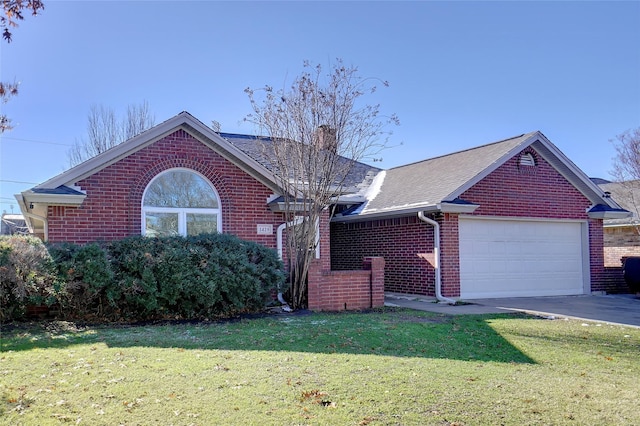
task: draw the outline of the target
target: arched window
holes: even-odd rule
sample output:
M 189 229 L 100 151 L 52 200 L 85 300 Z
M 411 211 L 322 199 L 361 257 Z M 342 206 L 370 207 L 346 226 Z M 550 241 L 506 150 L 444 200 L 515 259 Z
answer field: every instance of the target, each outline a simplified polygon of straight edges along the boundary
M 142 206 L 142 233 L 147 236 L 198 235 L 196 234 L 219 232 L 222 227 L 219 198 L 214 188 L 204 177 L 193 171 L 186 169 L 171 169 L 156 176 L 145 189 Z

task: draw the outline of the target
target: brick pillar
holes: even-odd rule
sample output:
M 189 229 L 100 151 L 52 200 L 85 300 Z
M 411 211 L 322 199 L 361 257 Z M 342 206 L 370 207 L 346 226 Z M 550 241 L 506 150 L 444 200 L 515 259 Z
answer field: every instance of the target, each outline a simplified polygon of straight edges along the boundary
M 322 261 L 322 270 L 328 271 L 331 269 L 330 230 L 330 224 L 329 209 L 325 209 L 321 214 L 319 220 L 319 236 L 320 254 L 320 258 Z
M 590 219 L 588 223 L 588 231 L 590 258 L 590 287 L 586 293 L 606 291 L 605 278 L 603 236 L 603 224 L 601 219 Z
M 384 271 L 385 261 L 383 257 L 365 257 L 363 263 L 363 269 L 371 271 L 371 289 L 372 293 L 371 298 L 371 307 L 379 307 L 384 306 Z
M 313 310 L 321 310 L 323 305 L 322 296 L 322 267 L 320 259 L 312 259 L 308 273 L 308 285 L 307 289 L 308 301 L 308 309 Z
M 460 297 L 460 273 L 459 250 L 459 218 L 458 214 L 445 213 L 443 218 L 440 223 L 440 251 L 441 287 L 442 295 L 446 297 Z

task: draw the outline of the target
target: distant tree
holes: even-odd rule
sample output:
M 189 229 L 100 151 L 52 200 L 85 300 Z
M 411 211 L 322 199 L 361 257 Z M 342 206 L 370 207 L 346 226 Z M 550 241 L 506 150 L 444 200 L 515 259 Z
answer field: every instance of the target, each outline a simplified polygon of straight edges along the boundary
M 619 181 L 640 180 L 640 126 L 638 128 L 626 131 L 611 140 L 616 150 L 616 156 L 614 160 L 614 165 L 612 174 L 615 179 Z
M 634 215 L 635 229 L 640 235 L 640 222 L 637 221 L 640 216 L 640 127 L 619 134 L 609 142 L 613 143 L 616 150 L 616 154 L 611 174 L 621 187 L 621 190 L 617 192 L 618 201 L 624 204 L 628 208 L 632 208 Z
M 342 60 L 338 60 L 325 76 L 321 66 L 305 62 L 302 73 L 296 78 L 288 89 L 275 90 L 271 85 L 258 90 L 246 89 L 253 111 L 245 120 L 257 126 L 260 134 L 270 137 L 270 142 L 263 145 L 276 178 L 282 190 L 284 213 L 289 222 L 286 229 L 287 239 L 288 264 L 290 276 L 290 301 L 294 309 L 305 307 L 307 302 L 307 274 L 318 243 L 317 225 L 323 212 L 346 190 L 345 181 L 356 162 L 373 157 L 387 146 L 388 137 L 391 133 L 385 130 L 389 124 L 400 124 L 394 115 L 385 117 L 380 114 L 379 105 L 370 105 L 362 103 L 361 97 L 375 92 L 377 83 L 387 86 L 387 82 L 360 76 L 356 67 L 344 65 Z
M 33 16 L 38 15 L 38 11 L 44 10 L 44 5 L 42 1 L 38 0 L 2 0 L 2 15 L 0 15 L 0 27 L 2 30 L 2 36 L 5 41 L 9 43 L 12 41 L 12 32 L 9 28 L 18 28 L 18 22 L 24 19 L 23 10 L 30 10 Z M 18 94 L 18 83 L 0 82 L 0 103 L 6 103 L 12 97 Z M 10 119 L 4 114 L 0 114 L 0 134 L 12 128 Z
M 86 138 L 78 139 L 68 152 L 69 166 L 74 166 L 107 150 L 147 130 L 155 124 L 155 117 L 150 112 L 148 104 L 145 100 L 141 105 L 128 105 L 126 116 L 119 118 L 113 109 L 95 105 L 91 106 L 88 117 Z

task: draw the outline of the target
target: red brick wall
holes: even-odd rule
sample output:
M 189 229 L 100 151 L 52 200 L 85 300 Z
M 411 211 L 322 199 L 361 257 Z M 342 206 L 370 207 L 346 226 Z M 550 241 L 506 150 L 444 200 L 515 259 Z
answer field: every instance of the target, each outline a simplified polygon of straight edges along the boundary
M 605 273 L 604 260 L 603 231 L 602 220 L 590 219 L 588 224 L 589 232 L 590 267 L 591 281 L 591 292 L 603 292 L 609 291 L 607 277 Z
M 385 277 L 385 260 L 380 257 L 367 257 L 359 259 L 359 264 L 348 270 L 331 270 L 331 262 L 330 255 L 332 242 L 330 236 L 329 212 L 325 211 L 321 217 L 319 225 L 320 237 L 320 259 L 314 259 L 311 263 L 308 275 L 308 306 L 310 310 L 325 311 L 356 310 L 384 306 Z
M 602 240 L 602 222 L 598 220 L 589 220 L 586 211 L 592 204 L 560 174 L 534 151 L 528 148 L 538 162 L 536 167 L 520 167 L 518 163 L 519 155 L 515 156 L 461 195 L 461 199 L 481 205 L 473 215 L 571 219 L 588 221 L 592 289 L 597 291 L 605 286 L 604 279 Z M 434 295 L 434 277 L 433 270 L 428 263 L 415 261 L 416 253 L 432 253 L 433 236 L 431 226 L 421 222 L 416 217 L 345 224 L 332 224 L 332 266 L 337 269 L 353 268 L 359 258 L 368 255 L 384 256 L 386 261 L 386 290 L 418 294 Z M 458 214 L 443 214 L 438 220 L 441 225 L 441 268 L 442 290 L 444 296 L 455 297 L 460 295 Z
M 590 201 L 585 197 L 541 157 L 536 156 L 538 164 L 533 171 L 521 172 L 518 163 L 519 154 L 504 164 L 461 195 L 461 199 L 481 205 L 473 214 L 480 215 L 571 219 L 580 219 L 585 221 L 588 217 L 586 211 L 591 205 Z
M 265 203 L 272 191 L 239 168 L 184 131 L 179 130 L 113 164 L 77 183 L 88 195 L 81 207 L 49 207 L 49 241 L 83 243 L 101 240 L 107 241 L 141 234 L 141 203 L 144 190 L 154 177 L 165 170 L 178 167 L 187 168 L 198 172 L 210 180 L 220 196 L 223 232 L 234 234 L 243 239 L 252 240 L 272 248 L 276 248 L 276 228 L 283 220 L 282 215 L 271 212 Z M 257 235 L 256 224 L 273 224 L 273 235 Z
M 443 296 L 448 297 L 459 297 L 460 292 L 459 231 L 458 214 L 445 213 L 441 222 L 441 235 L 440 239 L 441 251 L 441 291 Z
M 334 223 L 331 227 L 331 269 L 336 270 L 349 270 L 358 269 L 362 263 L 362 259 L 368 256 L 377 256 L 385 258 L 385 291 L 420 294 L 434 294 L 435 270 L 420 254 L 433 254 L 433 230 L 431 226 L 421 221 L 415 216 L 346 224 Z
M 624 279 L 622 266 L 616 267 L 605 267 L 602 280 L 603 288 L 609 294 L 631 293 L 631 291 Z
M 323 270 L 321 262 L 318 258 L 312 261 L 309 272 L 308 289 L 308 295 L 309 309 L 319 311 L 358 310 L 384 306 L 384 259 L 377 257 L 365 258 L 363 265 L 364 270 L 342 271 L 335 271 Z

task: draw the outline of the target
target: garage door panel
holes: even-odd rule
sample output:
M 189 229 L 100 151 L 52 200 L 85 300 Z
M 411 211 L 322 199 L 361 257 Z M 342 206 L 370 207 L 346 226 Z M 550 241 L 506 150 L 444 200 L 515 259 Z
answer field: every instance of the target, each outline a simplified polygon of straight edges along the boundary
M 578 222 L 552 222 L 517 220 L 494 220 L 461 218 L 459 223 L 461 298 L 506 297 L 582 294 L 584 290 L 582 243 L 582 225 Z

